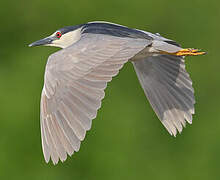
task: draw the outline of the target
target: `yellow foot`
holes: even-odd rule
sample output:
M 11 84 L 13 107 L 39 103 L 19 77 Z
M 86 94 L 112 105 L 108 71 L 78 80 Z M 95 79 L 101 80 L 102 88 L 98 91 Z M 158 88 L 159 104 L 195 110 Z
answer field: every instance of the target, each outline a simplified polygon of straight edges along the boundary
M 181 56 L 190 56 L 203 55 L 207 53 L 205 52 L 203 52 L 198 49 L 186 48 L 188 49 L 181 49 L 181 50 L 171 54 L 174 54 L 172 55 Z

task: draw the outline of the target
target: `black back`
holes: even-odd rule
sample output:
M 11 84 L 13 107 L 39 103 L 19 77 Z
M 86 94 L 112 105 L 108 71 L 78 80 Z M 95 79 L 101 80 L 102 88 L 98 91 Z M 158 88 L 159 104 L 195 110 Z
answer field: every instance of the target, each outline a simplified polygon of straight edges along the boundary
M 151 40 L 152 38 L 145 33 L 141 31 L 134 29 L 133 29 L 126 27 L 114 24 L 111 24 L 102 22 L 98 23 L 99 22 L 93 22 L 95 23 L 90 23 L 84 24 L 82 29 L 82 33 L 88 33 L 99 34 L 103 34 L 115 36 L 120 37 L 140 38 L 147 39 Z

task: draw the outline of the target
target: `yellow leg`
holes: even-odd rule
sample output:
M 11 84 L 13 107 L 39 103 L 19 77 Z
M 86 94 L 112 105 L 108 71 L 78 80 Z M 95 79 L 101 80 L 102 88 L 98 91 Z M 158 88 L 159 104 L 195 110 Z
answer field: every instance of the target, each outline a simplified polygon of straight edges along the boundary
M 181 50 L 174 53 L 170 53 L 177 56 L 194 56 L 207 54 L 205 53 L 207 52 L 203 52 L 198 49 L 186 48 L 188 49 L 181 49 Z

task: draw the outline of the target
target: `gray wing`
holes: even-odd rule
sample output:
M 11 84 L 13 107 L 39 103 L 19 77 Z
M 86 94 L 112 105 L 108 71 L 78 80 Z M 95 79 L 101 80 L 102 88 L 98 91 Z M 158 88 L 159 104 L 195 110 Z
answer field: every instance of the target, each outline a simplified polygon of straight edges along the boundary
M 45 73 L 45 80 L 41 98 L 41 124 L 42 146 L 44 155 L 46 162 L 49 162 L 50 156 L 54 164 L 58 163 L 59 159 L 63 161 L 67 158 L 67 154 L 71 156 L 74 152 L 79 150 L 81 141 L 85 138 L 86 131 L 91 128 L 92 120 L 96 117 L 97 111 L 101 106 L 101 101 L 105 95 L 104 90 L 107 86 L 107 82 L 111 81 L 112 77 L 118 74 L 124 63 L 151 43 L 147 39 L 122 38 L 105 35 L 96 35 L 84 34 L 79 41 L 71 46 L 51 55 L 48 60 Z
M 151 105 L 159 118 L 170 134 L 176 136 L 177 130 L 181 132 L 183 127 L 186 123 L 185 120 L 191 124 L 192 122 L 192 114 L 194 114 L 194 106 L 195 102 L 194 97 L 194 91 L 192 86 L 192 82 L 188 74 L 185 69 L 184 58 L 170 55 L 157 55 L 159 56 L 154 56 L 141 60 L 133 62 L 138 78 L 145 93 Z

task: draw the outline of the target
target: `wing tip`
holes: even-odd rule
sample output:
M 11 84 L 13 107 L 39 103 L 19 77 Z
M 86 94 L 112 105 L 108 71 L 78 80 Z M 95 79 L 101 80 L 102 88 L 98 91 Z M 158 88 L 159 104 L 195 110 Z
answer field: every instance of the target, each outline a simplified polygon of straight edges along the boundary
M 68 159 L 68 155 L 70 158 L 74 153 L 74 151 L 70 153 L 69 152 L 65 152 L 66 155 L 64 157 L 60 157 L 60 156 L 56 158 L 52 158 L 50 155 L 49 158 L 47 157 L 48 158 L 44 157 L 46 163 L 48 164 L 50 161 L 51 160 L 53 165 L 55 166 L 56 165 L 60 162 L 62 163 Z
M 176 126 L 175 123 L 170 120 L 168 120 L 166 119 L 161 121 L 163 125 L 171 136 L 176 137 L 179 133 L 180 135 L 185 127 L 186 129 L 186 125 L 187 123 L 191 125 L 192 123 L 192 117 L 193 113 L 191 114 L 189 115 L 191 115 L 190 118 L 187 118 L 184 113 L 184 118 L 183 116 L 184 120 L 183 119 L 184 123 L 184 125 L 181 121 L 180 124 L 181 122 L 181 128 Z

